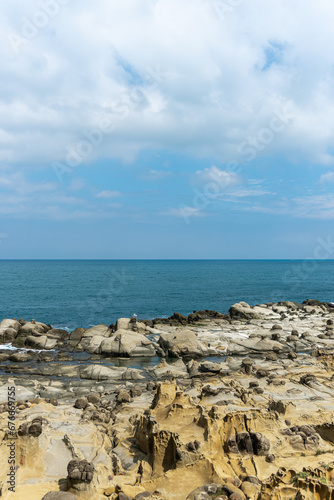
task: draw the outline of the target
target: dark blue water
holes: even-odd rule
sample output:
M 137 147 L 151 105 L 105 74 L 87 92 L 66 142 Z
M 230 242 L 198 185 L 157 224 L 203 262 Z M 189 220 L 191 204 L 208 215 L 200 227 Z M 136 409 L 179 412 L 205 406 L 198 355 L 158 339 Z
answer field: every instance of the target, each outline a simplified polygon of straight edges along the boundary
M 225 313 L 234 302 L 245 301 L 252 305 L 279 300 L 292 300 L 300 302 L 308 298 L 314 298 L 329 302 L 334 301 L 334 261 L 191 261 L 0 261 L 0 317 L 34 319 L 60 327 L 87 326 L 100 323 L 112 324 L 119 317 L 128 317 L 136 313 L 141 318 L 167 317 L 177 311 L 187 315 L 194 310 L 213 309 Z

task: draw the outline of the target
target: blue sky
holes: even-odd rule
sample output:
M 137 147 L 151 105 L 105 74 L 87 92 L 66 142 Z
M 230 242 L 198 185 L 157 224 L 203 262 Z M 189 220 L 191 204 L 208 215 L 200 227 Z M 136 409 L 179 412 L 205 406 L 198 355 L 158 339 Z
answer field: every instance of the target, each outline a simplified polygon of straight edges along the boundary
M 314 258 L 320 241 L 334 241 L 334 64 L 332 23 L 334 6 L 330 1 L 282 0 L 273 6 L 266 0 L 167 0 L 130 0 L 119 2 L 77 0 L 11 1 L 4 1 L 0 38 L 0 258 Z M 330 243 L 327 258 L 333 257 Z

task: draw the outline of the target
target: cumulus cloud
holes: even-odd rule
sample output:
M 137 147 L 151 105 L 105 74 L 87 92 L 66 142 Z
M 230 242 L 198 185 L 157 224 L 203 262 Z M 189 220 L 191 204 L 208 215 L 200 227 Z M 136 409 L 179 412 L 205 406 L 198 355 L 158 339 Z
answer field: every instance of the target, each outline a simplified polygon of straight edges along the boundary
M 289 125 L 276 131 L 272 140 L 260 144 L 257 154 L 270 156 L 278 151 L 300 161 L 306 159 L 328 165 L 333 160 L 329 150 L 334 132 L 333 31 L 334 4 L 328 0 L 321 0 L 315 4 L 312 0 L 281 0 L 273 9 L 271 3 L 265 0 L 238 3 L 222 15 L 214 0 L 168 0 L 130 0 L 123 2 L 88 1 L 68 2 L 53 0 L 56 7 L 54 14 L 47 14 L 35 0 L 20 0 L 2 5 L 0 111 L 0 133 L 1 161 L 8 164 L 48 166 L 55 160 L 64 162 L 69 150 L 81 151 L 83 141 L 91 142 L 90 152 L 81 159 L 86 165 L 100 158 L 134 159 L 140 151 L 160 148 L 227 160 L 236 158 L 241 144 L 270 126 L 274 117 L 288 104 L 293 119 Z
M 242 181 L 240 175 L 232 171 L 232 172 L 220 169 L 213 165 L 211 167 L 196 171 L 192 179 L 194 184 L 201 185 L 215 183 L 220 190 L 224 189 L 240 184 Z

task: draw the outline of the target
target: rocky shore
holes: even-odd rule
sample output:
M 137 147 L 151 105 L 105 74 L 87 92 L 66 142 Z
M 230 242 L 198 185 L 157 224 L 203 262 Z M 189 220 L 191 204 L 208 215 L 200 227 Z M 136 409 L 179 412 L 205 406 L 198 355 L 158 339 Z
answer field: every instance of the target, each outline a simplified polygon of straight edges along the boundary
M 268 303 L 252 307 L 243 302 L 233 305 L 227 314 L 211 311 L 195 311 L 187 317 L 175 312 L 169 319 L 142 320 L 122 318 L 112 325 L 98 325 L 88 329 L 78 328 L 71 333 L 36 321 L 5 319 L 0 322 L 0 426 L 1 440 L 0 497 L 12 500 L 126 500 L 150 498 L 154 500 L 198 500 L 219 499 L 244 500 L 334 499 L 334 305 L 308 299 L 302 304 L 291 302 Z M 15 492 L 9 490 L 9 445 L 12 438 L 8 425 L 11 409 L 8 399 L 8 387 L 15 387 Z

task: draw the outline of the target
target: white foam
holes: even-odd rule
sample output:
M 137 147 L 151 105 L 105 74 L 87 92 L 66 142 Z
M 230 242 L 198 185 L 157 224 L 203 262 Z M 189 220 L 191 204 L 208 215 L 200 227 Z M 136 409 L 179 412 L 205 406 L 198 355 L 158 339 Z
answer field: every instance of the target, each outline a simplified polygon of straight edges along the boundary
M 53 352 L 55 350 L 49 350 L 41 349 L 41 350 L 29 348 L 30 349 L 25 348 L 15 347 L 10 343 L 6 343 L 8 344 L 0 344 L 0 350 L 7 350 L 16 351 L 18 350 L 24 352 L 32 351 L 35 352 L 42 352 L 44 351 L 49 352 L 49 351 Z

